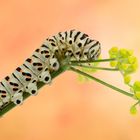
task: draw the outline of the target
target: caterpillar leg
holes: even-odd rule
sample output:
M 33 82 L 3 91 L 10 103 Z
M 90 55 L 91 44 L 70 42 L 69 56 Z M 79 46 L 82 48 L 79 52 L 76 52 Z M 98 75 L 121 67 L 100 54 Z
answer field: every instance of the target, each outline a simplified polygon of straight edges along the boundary
M 37 95 L 38 93 L 37 84 L 37 80 L 34 80 L 28 84 L 25 88 L 25 91 L 31 94 L 32 95 Z
M 0 102 L 0 109 L 3 105 L 3 103 L 1 99 Z
M 56 71 L 58 70 L 60 66 L 58 60 L 55 58 L 51 58 L 50 61 L 50 69 Z
M 42 73 L 38 76 L 39 80 L 40 81 L 45 83 L 48 84 L 51 82 L 51 77 L 48 67 L 46 67 Z
M 12 97 L 11 101 L 15 104 L 17 105 L 21 105 L 23 102 L 23 89 L 21 89 L 15 93 Z

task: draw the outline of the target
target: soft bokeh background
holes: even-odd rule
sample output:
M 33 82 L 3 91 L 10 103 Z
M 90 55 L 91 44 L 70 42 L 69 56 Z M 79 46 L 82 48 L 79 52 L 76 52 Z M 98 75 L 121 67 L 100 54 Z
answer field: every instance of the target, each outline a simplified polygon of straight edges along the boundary
M 37 140 L 94 140 L 140 140 L 139 130 L 140 132 L 140 112 L 135 116 L 129 115 L 129 108 L 134 102 L 132 99 L 116 92 L 95 82 L 83 83 L 78 82 L 76 74 L 71 72 L 66 72 L 54 80 L 51 86 L 46 86 L 40 90 L 39 95 L 35 97 L 31 97 L 21 106 L 15 108 L 0 119 L 0 139 L 7 140 L 28 140 L 32 139 Z M 10 73 L 25 60 L 25 58 L 31 55 L 34 49 L 38 47 L 46 37 L 53 35 L 60 31 L 63 31 L 75 28 L 87 33 L 93 38 L 99 40 L 102 44 L 102 58 L 108 58 L 107 51 L 114 45 L 121 47 L 129 48 L 134 50 L 136 55 L 140 60 L 140 0 L 129 1 L 131 0 L 90 0 L 86 1 L 82 0 L 39 0 L 23 0 L 25 1 L 13 0 L 9 1 L 1 0 L 0 5 L 0 79 Z M 103 79 L 122 88 L 127 89 L 122 83 L 122 77 L 118 74 L 102 71 L 95 74 L 98 77 Z M 132 78 L 140 80 L 140 70 Z

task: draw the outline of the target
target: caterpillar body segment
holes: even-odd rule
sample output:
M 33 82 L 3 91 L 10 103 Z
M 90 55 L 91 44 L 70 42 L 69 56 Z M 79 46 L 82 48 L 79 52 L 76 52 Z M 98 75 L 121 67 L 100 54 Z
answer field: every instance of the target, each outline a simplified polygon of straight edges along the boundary
M 7 76 L 1 81 L 3 86 L 7 89 L 7 91 L 10 96 L 11 101 L 12 101 L 16 104 L 21 104 L 23 100 L 23 85 L 12 75 L 8 76 Z
M 43 43 L 40 48 L 36 49 L 33 53 L 33 56 L 37 58 L 38 59 L 39 59 L 43 62 L 48 64 L 49 63 L 49 59 L 47 58 L 50 58 L 52 54 L 49 48 L 47 47 L 49 46 L 47 46 Z
M 24 91 L 28 92 L 32 95 L 36 95 L 37 93 L 37 83 L 38 80 L 36 75 L 24 64 L 20 66 L 13 72 L 13 73 L 19 82 L 23 85 Z M 34 90 L 31 90 L 30 86 L 31 88 L 30 83 L 34 88 Z M 35 80 L 36 82 L 32 82 Z
M 11 98 L 9 93 L 8 92 L 6 88 L 2 82 L 0 82 L 0 98 L 3 103 L 4 104 L 5 104 L 9 103 Z
M 27 67 L 37 76 L 40 74 L 45 66 L 45 62 L 44 62 L 38 58 L 34 56 L 30 56 L 32 57 L 26 59 L 24 63 L 26 67 Z
M 99 42 L 95 40 L 91 39 L 90 39 L 88 35 L 82 32 L 75 30 L 68 30 L 70 31 L 60 32 L 54 36 L 50 37 L 47 38 L 40 47 L 36 49 L 30 57 L 26 59 L 22 65 L 17 68 L 16 69 L 10 76 L 6 76 L 0 83 L 0 110 L 4 106 L 10 102 L 12 102 L 17 105 L 18 104 L 22 104 L 23 100 L 23 96 L 24 92 L 28 92 L 32 95 L 37 95 L 38 91 L 37 86 L 37 82 L 41 81 L 47 84 L 50 84 L 52 80 L 51 75 L 51 73 L 58 70 L 61 66 L 61 61 L 66 59 L 70 62 L 72 60 L 93 60 L 98 59 L 99 56 L 101 52 L 101 46 Z

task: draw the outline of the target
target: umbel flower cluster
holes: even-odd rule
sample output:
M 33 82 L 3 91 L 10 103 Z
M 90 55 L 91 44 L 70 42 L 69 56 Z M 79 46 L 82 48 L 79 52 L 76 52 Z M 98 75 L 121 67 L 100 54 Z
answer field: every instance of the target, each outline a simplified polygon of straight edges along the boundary
M 115 61 L 111 61 L 110 64 L 111 67 L 115 67 L 116 68 L 120 71 L 124 78 L 124 83 L 128 85 L 130 88 L 130 92 L 134 94 L 133 95 L 134 99 L 140 100 L 140 81 L 136 81 L 132 83 L 130 74 L 134 73 L 137 70 L 138 66 L 138 62 L 137 58 L 133 55 L 133 51 L 126 49 L 118 49 L 118 47 L 112 47 L 109 51 L 110 58 L 113 58 L 114 60 Z M 140 103 L 139 102 L 135 104 L 131 107 L 130 111 L 132 114 L 136 114 L 137 111 L 136 106 L 136 105 Z

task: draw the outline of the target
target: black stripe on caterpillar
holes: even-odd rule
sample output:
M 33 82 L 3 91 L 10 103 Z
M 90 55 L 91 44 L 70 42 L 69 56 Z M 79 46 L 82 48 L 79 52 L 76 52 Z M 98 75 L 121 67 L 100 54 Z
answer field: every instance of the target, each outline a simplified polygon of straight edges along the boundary
M 1 108 L 7 104 L 7 103 L 12 102 L 17 105 L 18 104 L 22 104 L 23 100 L 23 92 L 27 92 L 31 94 L 32 95 L 37 95 L 38 91 L 37 86 L 37 82 L 40 81 L 45 83 L 48 84 L 51 82 L 51 74 L 53 71 L 57 71 L 60 67 L 61 65 L 61 61 L 67 58 L 69 63 L 72 60 L 94 60 L 98 58 L 101 52 L 101 46 L 99 42 L 95 40 L 88 38 L 90 37 L 86 34 L 76 30 L 71 30 L 69 31 L 63 32 L 59 32 L 57 35 L 47 38 L 41 46 L 41 47 L 37 49 L 34 51 L 32 56 L 26 59 L 24 63 L 15 70 L 10 76 L 6 76 L 0 83 L 0 108 Z

